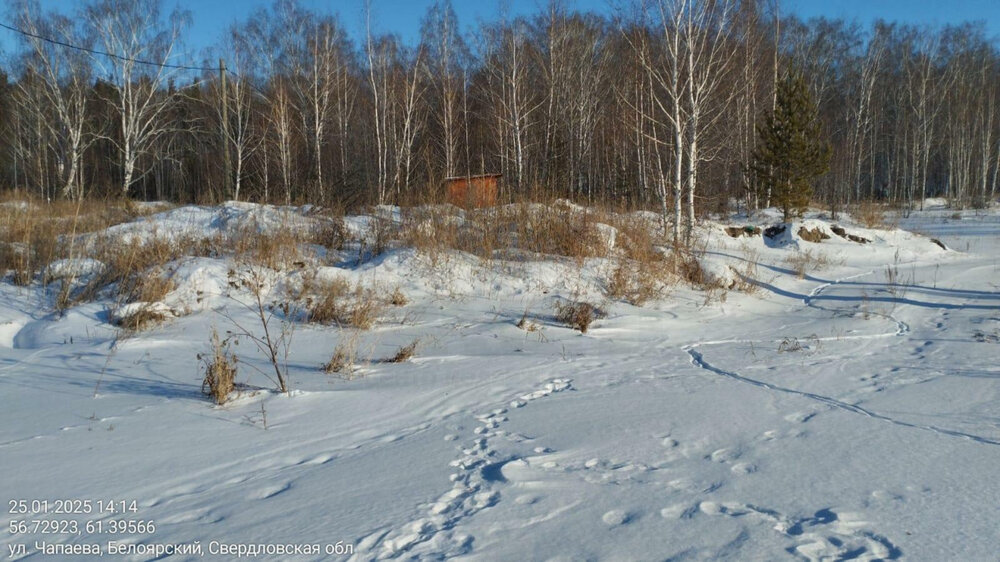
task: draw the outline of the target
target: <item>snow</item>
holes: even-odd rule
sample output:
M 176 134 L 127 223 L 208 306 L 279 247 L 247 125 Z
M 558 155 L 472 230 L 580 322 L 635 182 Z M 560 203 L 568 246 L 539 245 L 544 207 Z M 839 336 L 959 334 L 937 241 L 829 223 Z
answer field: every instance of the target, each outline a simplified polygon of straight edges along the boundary
M 83 258 L 81 259 L 62 259 L 51 262 L 46 268 L 45 276 L 51 280 L 79 277 L 88 277 L 94 275 L 99 275 L 103 272 L 105 268 L 104 264 L 97 260 L 89 258 Z
M 753 293 L 728 292 L 724 299 L 681 284 L 644 308 L 604 299 L 600 290 L 609 268 L 607 260 L 540 259 L 484 264 L 469 254 L 452 253 L 437 261 L 401 246 L 360 264 L 348 251 L 316 264 L 317 277 L 405 293 L 409 304 L 393 308 L 372 331 L 295 323 L 288 363 L 292 392 L 281 395 L 265 377 L 270 365 L 249 341 L 235 347 L 243 391 L 228 405 L 215 406 L 199 392 L 211 331 L 235 330 L 234 322 L 260 329 L 246 294 L 228 282 L 242 271 L 227 258 L 187 257 L 169 265 L 173 288 L 162 303 L 92 302 L 53 314 L 51 290 L 0 283 L 0 465 L 5 499 L 135 499 L 138 513 L 30 516 L 4 512 L 3 527 L 18 519 L 153 520 L 155 533 L 4 534 L 4 550 L 41 541 L 63 544 L 201 544 L 207 559 L 231 559 L 209 551 L 209 543 L 352 545 L 352 559 L 628 559 L 981 560 L 995 558 L 1000 487 L 994 475 L 1000 459 L 1000 294 L 997 287 L 1000 213 L 929 208 L 899 220 L 900 229 L 877 230 L 807 214 L 776 236 L 729 236 L 724 227 L 781 223 L 773 210 L 747 222 L 707 223 L 696 232 L 702 266 L 725 287 L 743 279 L 750 261 L 758 261 Z M 207 238 L 253 226 L 260 232 L 309 226 L 314 210 L 227 203 L 219 207 L 179 207 L 110 229 L 106 234 L 130 240 L 164 236 Z M 583 335 L 554 321 L 553 306 L 567 299 L 597 301 L 608 314 Z M 112 325 L 113 314 L 153 305 L 170 319 L 151 330 L 126 337 Z M 363 370 L 350 380 L 321 372 L 337 345 L 354 339 Z M 400 209 L 385 207 L 344 221 L 354 239 L 370 235 L 372 217 L 400 221 Z M 50 277 L 98 272 L 101 264 L 83 259 L 50 265 Z M 788 259 L 807 251 L 826 264 L 797 276 Z M 296 272 L 269 277 L 267 287 L 277 294 L 300 280 Z M 382 361 L 417 339 L 416 357 L 403 364 Z M 801 238 L 800 227 L 829 235 L 819 244 Z M 871 242 L 862 244 L 836 235 L 833 225 Z M 262 559 L 330 559 L 326 555 L 274 556 Z M 603 224 L 601 234 L 613 242 L 616 230 Z M 517 328 L 523 316 L 537 329 Z

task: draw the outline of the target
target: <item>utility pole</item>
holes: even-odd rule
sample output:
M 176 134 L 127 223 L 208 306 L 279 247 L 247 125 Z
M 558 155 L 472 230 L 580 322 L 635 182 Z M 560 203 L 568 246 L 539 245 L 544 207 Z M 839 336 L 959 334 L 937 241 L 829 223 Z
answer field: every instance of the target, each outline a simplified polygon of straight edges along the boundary
M 224 162 L 224 172 L 223 189 L 226 199 L 233 196 L 231 184 L 232 179 L 230 155 L 229 144 L 228 99 L 227 76 L 224 59 L 219 58 L 219 70 L 221 86 L 222 112 L 221 126 L 223 156 Z

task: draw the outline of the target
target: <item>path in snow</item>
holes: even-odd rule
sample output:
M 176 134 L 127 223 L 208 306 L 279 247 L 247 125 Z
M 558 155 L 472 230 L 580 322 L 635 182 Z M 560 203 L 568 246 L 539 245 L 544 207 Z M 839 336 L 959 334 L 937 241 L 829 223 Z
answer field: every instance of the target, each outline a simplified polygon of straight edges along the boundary
M 738 343 L 763 343 L 778 344 L 779 340 L 726 340 L 695 343 L 682 347 L 690 356 L 692 364 L 707 371 L 724 377 L 767 390 L 805 397 L 841 410 L 901 426 L 974 441 L 980 443 L 992 445 L 1000 445 L 1000 441 L 977 435 L 930 425 L 911 423 L 872 411 L 855 404 L 851 404 L 832 397 L 790 388 L 744 376 L 736 372 L 723 369 L 708 362 L 698 348 Z M 902 337 L 911 331 L 909 325 L 891 314 L 869 311 L 868 314 L 885 318 L 896 324 L 896 331 L 874 334 L 816 338 L 816 341 L 828 341 L 854 339 L 865 340 L 888 337 Z M 816 305 L 815 301 L 826 290 L 847 281 L 872 274 L 872 270 L 821 284 L 812 290 L 803 300 L 805 306 L 836 313 L 841 311 Z
M 508 409 L 519 409 L 531 402 L 571 388 L 571 379 L 553 379 L 537 390 L 521 395 L 510 402 L 508 407 L 498 407 L 475 417 L 480 424 L 473 431 L 473 439 L 464 446 L 459 446 L 460 456 L 449 464 L 456 471 L 449 476 L 454 486 L 428 506 L 424 506 L 426 515 L 408 523 L 400 529 L 381 530 L 362 539 L 357 546 L 358 556 L 370 556 L 381 546 L 380 552 L 374 553 L 380 559 L 396 558 L 404 555 L 443 558 L 465 554 L 471 550 L 474 536 L 453 530 L 461 520 L 497 503 L 500 498 L 499 485 L 507 480 L 505 476 L 510 466 L 526 463 L 518 458 L 497 458 L 497 452 L 489 441 L 499 438 L 523 442 L 524 437 L 501 430 L 500 425 L 508 420 Z M 458 440 L 458 435 L 448 434 L 445 440 Z

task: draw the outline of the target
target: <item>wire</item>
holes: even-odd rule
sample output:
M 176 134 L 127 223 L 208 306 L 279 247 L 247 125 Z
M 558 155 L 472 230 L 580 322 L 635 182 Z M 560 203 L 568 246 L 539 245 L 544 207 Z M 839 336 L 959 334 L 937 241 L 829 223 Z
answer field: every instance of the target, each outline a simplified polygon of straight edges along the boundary
M 114 54 L 74 45 L 49 38 L 22 30 L 4 23 L 0 21 L 0 26 L 14 32 L 60 46 L 124 61 L 139 64 L 169 68 L 198 71 L 214 72 L 219 69 L 164 63 L 160 63 L 138 59 L 133 59 Z

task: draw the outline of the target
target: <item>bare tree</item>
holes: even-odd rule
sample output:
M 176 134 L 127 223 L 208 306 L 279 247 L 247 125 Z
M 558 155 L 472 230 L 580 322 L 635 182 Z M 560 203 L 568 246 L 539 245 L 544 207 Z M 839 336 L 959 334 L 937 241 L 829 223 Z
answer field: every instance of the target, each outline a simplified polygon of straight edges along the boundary
M 49 118 L 41 120 L 48 132 L 49 146 L 56 163 L 56 171 L 61 197 L 84 196 L 83 187 L 78 178 L 83 154 L 92 140 L 86 129 L 88 114 L 88 84 L 90 80 L 90 66 L 82 51 L 67 48 L 45 41 L 41 37 L 57 37 L 64 43 L 87 47 L 87 40 L 70 19 L 57 14 L 42 15 L 37 0 L 22 0 L 15 5 L 18 25 L 29 34 L 22 36 L 29 50 L 25 56 L 25 67 L 37 80 L 19 82 L 18 87 L 25 100 L 36 97 L 30 107 Z M 28 84 L 37 86 L 29 89 Z
M 217 107 L 219 120 L 229 120 L 224 128 L 225 134 L 223 150 L 230 151 L 234 157 L 234 165 L 232 181 L 232 192 L 226 195 L 240 201 L 242 189 L 250 162 L 263 144 L 263 137 L 257 129 L 253 113 L 255 92 L 252 83 L 252 52 L 241 36 L 238 29 L 234 27 L 230 31 L 227 49 L 231 68 L 235 69 L 235 75 L 228 78 L 224 90 L 221 83 L 219 95 L 221 103 Z M 223 107 L 228 107 L 227 111 L 223 112 Z M 227 178 L 226 186 L 231 179 Z
M 468 50 L 458 28 L 457 18 L 450 0 L 439 0 L 430 7 L 423 23 L 421 45 L 427 54 L 429 78 L 434 85 L 436 97 L 436 107 L 434 113 L 439 135 L 439 143 L 444 159 L 444 176 L 454 176 L 458 169 L 459 127 L 458 118 L 460 99 L 463 89 L 461 70 L 468 55 Z
M 83 15 L 91 31 L 103 45 L 105 51 L 113 56 L 95 55 L 93 61 L 102 74 L 109 77 L 115 96 L 104 100 L 116 109 L 120 123 L 119 137 L 106 136 L 118 148 L 122 170 L 122 195 L 127 196 L 132 185 L 146 173 L 141 158 L 150 153 L 158 137 L 167 133 L 169 129 L 163 118 L 174 97 L 164 89 L 170 78 L 177 74 L 177 69 L 168 67 L 178 40 L 189 19 L 188 13 L 177 10 L 171 13 L 168 22 L 161 20 L 161 0 L 94 0 L 85 6 Z
M 733 44 L 741 39 L 734 37 L 733 23 L 735 0 L 685 0 L 687 5 L 682 17 L 682 41 L 687 60 L 686 88 L 688 109 L 686 155 L 687 159 L 687 213 L 686 240 L 690 242 L 695 216 L 695 195 L 697 188 L 698 168 L 700 161 L 713 158 L 713 150 L 703 150 L 699 143 L 704 131 L 713 126 L 720 116 L 724 114 L 734 94 L 734 90 L 723 91 L 721 87 L 725 76 L 737 52 Z M 709 104 L 715 104 L 709 114 Z

